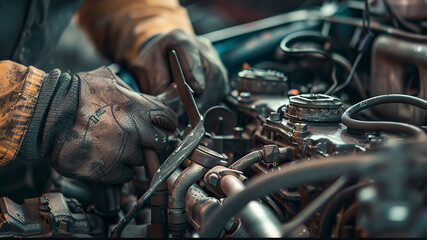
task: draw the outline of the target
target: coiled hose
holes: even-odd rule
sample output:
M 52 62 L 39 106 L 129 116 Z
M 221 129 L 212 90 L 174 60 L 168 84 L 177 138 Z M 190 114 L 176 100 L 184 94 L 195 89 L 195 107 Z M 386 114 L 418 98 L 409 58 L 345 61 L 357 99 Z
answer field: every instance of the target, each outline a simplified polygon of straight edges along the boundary
M 352 106 L 346 110 L 343 114 L 341 118 L 342 123 L 349 128 L 361 130 L 384 131 L 404 133 L 414 137 L 418 140 L 426 140 L 427 136 L 425 132 L 420 128 L 416 126 L 404 123 L 381 121 L 364 121 L 353 119 L 352 116 L 361 111 L 368 108 L 378 105 L 388 103 L 404 103 L 416 106 L 421 108 L 427 111 L 427 101 L 423 99 L 412 96 L 400 94 L 390 94 L 388 95 L 382 95 L 373 97 L 362 101 Z

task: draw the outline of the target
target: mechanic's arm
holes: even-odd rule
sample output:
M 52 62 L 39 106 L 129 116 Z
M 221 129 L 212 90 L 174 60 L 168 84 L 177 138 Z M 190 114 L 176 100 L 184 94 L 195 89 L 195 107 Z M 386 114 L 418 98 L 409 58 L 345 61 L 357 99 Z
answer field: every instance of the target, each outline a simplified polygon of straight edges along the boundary
M 162 150 L 166 147 L 167 141 L 166 131 L 174 129 L 177 123 L 175 113 L 154 97 L 137 93 L 132 90 L 107 68 L 101 68 L 94 71 L 72 75 L 56 69 L 47 74 L 31 66 L 27 67 L 11 61 L 0 61 L 0 167 L 18 158 L 26 160 L 50 160 L 53 167 L 64 176 L 85 180 L 91 180 L 109 183 L 121 183 L 129 180 L 134 176 L 131 166 L 143 164 L 143 148 Z
M 86 0 L 79 10 L 79 20 L 81 24 L 87 31 L 100 50 L 117 62 L 123 63 L 134 75 L 142 92 L 153 95 L 157 95 L 165 91 L 172 82 L 169 69 L 168 56 L 170 50 L 175 49 L 181 61 L 185 77 L 195 93 L 196 99 L 202 109 L 217 103 L 229 90 L 227 73 L 216 51 L 207 39 L 195 36 L 189 18 L 185 9 L 179 5 L 178 0 Z M 203 94 L 205 89 L 216 89 L 208 94 Z

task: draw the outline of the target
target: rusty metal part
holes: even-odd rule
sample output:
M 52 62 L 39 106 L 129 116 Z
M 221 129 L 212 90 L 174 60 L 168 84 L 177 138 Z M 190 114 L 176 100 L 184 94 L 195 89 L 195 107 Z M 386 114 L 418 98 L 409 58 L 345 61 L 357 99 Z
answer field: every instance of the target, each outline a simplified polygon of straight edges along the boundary
M 170 191 L 169 197 L 168 208 L 168 221 L 169 229 L 171 233 L 174 237 L 181 237 L 185 234 L 187 221 L 185 208 L 186 206 L 186 195 L 189 188 L 193 184 L 203 177 L 208 170 L 207 168 L 193 161 L 178 177 L 175 181 Z
M 241 92 L 260 94 L 279 94 L 284 95 L 287 93 L 288 89 L 287 77 L 281 72 L 273 70 L 255 69 L 244 69 L 238 72 L 238 77 L 232 82 L 234 88 Z
M 293 122 L 296 121 L 319 122 L 337 122 L 340 120 L 343 110 L 341 100 L 335 97 L 327 95 L 321 94 L 300 94 L 302 95 L 293 96 L 289 98 L 289 105 L 286 107 L 284 115 Z
M 227 107 L 221 106 L 215 106 L 208 109 L 204 114 L 204 125 L 207 133 L 213 133 L 216 135 L 233 135 L 233 130 L 237 124 L 237 120 L 233 113 Z
M 242 181 L 246 180 L 246 178 L 241 171 L 232 169 L 222 166 L 216 166 L 208 171 L 204 176 L 204 180 L 206 184 L 207 189 L 213 193 L 218 196 L 225 196 L 225 193 L 221 191 L 220 180 L 221 178 L 226 175 L 232 175 L 236 177 Z
M 371 76 L 370 88 L 371 90 L 371 96 L 375 96 L 385 94 L 395 93 L 412 95 L 427 100 L 427 43 L 419 43 L 400 39 L 384 35 L 377 38 L 373 44 L 372 51 Z M 373 109 L 378 113 L 388 119 L 398 121 L 414 124 L 419 126 L 427 124 L 427 111 L 416 107 L 400 104 L 387 104 Z
M 227 163 L 227 158 L 223 155 L 204 146 L 200 145 L 196 147 L 192 153 L 188 158 L 188 159 L 201 165 L 207 168 L 211 168 L 218 165 L 223 165 L 224 167 Z
M 215 210 L 221 206 L 221 204 L 219 200 L 213 197 L 211 197 L 197 185 L 193 184 L 188 190 L 186 196 L 186 207 L 187 217 L 191 225 L 195 230 L 199 230 L 206 220 L 209 215 Z
M 182 99 L 184 103 L 188 103 L 189 104 L 184 104 L 186 112 L 190 120 L 193 129 L 171 154 L 162 164 L 153 176 L 150 187 L 138 201 L 136 205 L 131 209 L 115 228 L 113 232 L 112 237 L 116 238 L 120 237 L 124 229 L 128 224 L 138 213 L 141 209 L 144 203 L 155 191 L 179 166 L 196 147 L 204 137 L 205 131 L 202 118 L 198 110 L 193 97 L 189 90 L 189 87 L 186 83 L 176 54 L 173 50 L 170 54 L 171 65 L 174 70 L 174 80 L 176 83 Z
M 162 238 L 168 237 L 168 230 L 166 218 L 167 214 L 168 196 L 168 186 L 167 182 L 163 182 L 156 190 L 151 197 L 151 223 L 147 227 L 147 236 L 155 238 Z M 145 160 L 149 177 L 152 179 L 155 173 L 160 166 L 159 158 L 158 157 L 157 152 L 151 149 L 144 149 Z
M 75 200 L 66 198 L 60 193 L 44 193 L 41 197 L 37 198 L 26 199 L 24 203 L 20 205 L 5 197 L 0 198 L 0 237 L 48 237 L 57 233 L 70 234 L 67 236 L 83 236 L 90 237 L 90 235 L 100 230 L 96 228 L 95 224 L 91 223 L 88 217 L 84 212 L 82 206 Z M 93 215 L 97 221 L 103 222 L 101 219 Z

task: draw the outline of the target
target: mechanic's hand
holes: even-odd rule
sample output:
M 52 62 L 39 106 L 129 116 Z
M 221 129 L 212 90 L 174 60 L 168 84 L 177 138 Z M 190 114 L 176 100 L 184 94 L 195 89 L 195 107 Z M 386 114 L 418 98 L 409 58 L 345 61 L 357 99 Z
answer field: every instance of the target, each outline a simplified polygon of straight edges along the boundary
M 172 49 L 176 51 L 182 67 L 184 75 L 188 83 L 193 90 L 197 102 L 202 112 L 222 99 L 229 91 L 229 86 L 227 72 L 220 59 L 218 54 L 212 45 L 207 39 L 189 34 L 182 30 L 178 29 L 167 34 L 156 36 L 145 45 L 140 51 L 131 68 L 132 71 L 137 80 L 142 92 L 154 95 L 158 95 L 166 90 L 173 81 L 170 71 L 168 60 L 169 54 Z
M 74 125 L 67 135 L 64 141 L 59 141 L 62 145 L 55 147 L 53 158 L 53 167 L 60 173 L 66 176 L 84 180 L 91 180 L 113 184 L 126 182 L 133 177 L 132 165 L 143 165 L 143 148 L 150 148 L 158 150 L 165 149 L 167 142 L 167 134 L 165 130 L 172 130 L 177 126 L 176 114 L 156 98 L 152 96 L 137 93 L 132 90 L 119 78 L 106 68 L 101 68 L 91 72 L 76 74 L 80 81 L 79 105 Z

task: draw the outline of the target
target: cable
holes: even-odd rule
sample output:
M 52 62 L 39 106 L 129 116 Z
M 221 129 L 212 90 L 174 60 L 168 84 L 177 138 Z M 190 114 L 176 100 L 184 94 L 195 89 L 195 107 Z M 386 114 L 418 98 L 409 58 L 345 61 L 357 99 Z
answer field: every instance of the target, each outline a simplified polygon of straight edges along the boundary
M 340 65 L 349 72 L 349 78 L 350 76 L 351 71 L 353 68 L 350 62 L 344 57 L 338 54 L 334 53 L 333 52 L 332 57 L 339 65 Z M 358 91 L 363 100 L 364 99 L 368 98 L 364 87 L 359 76 L 355 70 L 354 73 L 352 77 L 355 82 L 356 86 L 356 88 Z
M 368 0 L 364 0 L 364 4 L 363 19 L 362 23 L 363 29 L 367 32 L 360 44 L 358 48 L 359 53 L 358 54 L 355 60 L 348 76 L 347 77 L 345 82 L 344 82 L 335 89 L 332 92 L 333 95 L 345 87 L 350 84 L 351 80 L 352 80 L 356 70 L 363 55 L 366 52 L 370 42 L 372 41 L 374 35 L 373 34 L 371 30 L 370 15 Z M 358 84 L 359 86 L 360 84 L 360 80 Z M 365 97 L 363 98 L 366 98 L 366 94 Z
M 426 133 L 420 128 L 416 126 L 408 124 L 395 122 L 377 121 L 364 121 L 353 119 L 352 116 L 357 113 L 363 110 L 380 104 L 391 103 L 404 103 L 412 105 L 417 106 L 427 111 L 427 101 L 423 99 L 407 95 L 397 94 L 390 94 L 388 95 L 382 95 L 370 98 L 362 101 L 352 106 L 345 111 L 342 116 L 341 121 L 345 125 L 349 128 L 361 130 L 383 131 L 398 132 L 407 134 L 414 137 L 418 140 L 422 140 L 427 139 Z
M 323 58 L 329 59 L 331 58 L 329 53 L 323 50 L 312 48 L 301 49 L 295 48 L 290 47 L 291 44 L 299 41 L 308 39 L 308 40 L 324 44 L 330 42 L 329 38 L 316 31 L 300 31 L 289 34 L 280 42 L 279 48 L 284 55 L 284 56 L 289 55 L 295 55 L 308 54 L 315 57 L 319 56 Z
M 357 57 L 354 63 L 346 80 L 336 88 L 332 91 L 332 94 L 334 94 L 339 91 L 345 87 L 350 84 L 351 80 L 352 80 L 355 73 L 355 71 L 364 53 L 360 52 Z M 360 84 L 360 79 L 359 82 Z
M 420 42 L 424 44 L 427 40 L 427 35 L 424 35 L 412 33 L 388 26 L 375 21 L 374 21 L 372 22 L 371 23 L 371 29 L 376 30 L 374 31 L 385 33 L 389 35 L 399 37 L 407 40 Z M 336 23 L 354 26 L 361 27 L 363 26 L 362 20 L 358 18 L 352 17 L 337 16 L 333 16 L 331 17 L 325 17 L 324 20 Z
M 313 214 L 323 206 L 340 190 L 348 183 L 348 177 L 344 175 L 337 180 L 327 189 L 323 192 L 313 201 L 306 207 L 295 216 L 290 222 L 286 223 L 282 226 L 282 236 L 287 236 L 309 219 Z
M 330 38 L 317 31 L 300 31 L 288 35 L 280 42 L 279 48 L 285 56 L 288 55 L 297 55 L 308 54 L 313 57 L 317 57 L 324 58 L 328 60 L 332 60 L 333 64 L 332 74 L 331 78 L 333 83 L 324 94 L 328 94 L 332 92 L 338 84 L 338 81 L 336 75 L 336 63 L 341 60 L 337 55 L 339 54 L 330 54 L 326 51 L 318 49 L 312 48 L 301 49 L 297 48 L 291 48 L 290 45 L 295 42 L 307 39 L 311 41 L 323 43 L 323 44 L 330 43 Z
M 200 237 L 217 237 L 220 235 L 225 223 L 230 219 L 250 201 L 257 199 L 281 188 L 298 185 L 303 183 L 308 184 L 316 181 L 329 179 L 338 177 L 345 174 L 357 173 L 362 172 L 366 174 L 369 170 L 373 170 L 375 165 L 385 160 L 374 153 L 369 155 L 358 155 L 357 157 L 352 155 L 339 157 L 333 157 L 319 161 L 303 161 L 296 164 L 290 165 L 278 171 L 272 172 L 267 175 L 262 175 L 251 180 L 245 189 L 237 194 L 229 197 L 225 200 L 221 208 L 215 211 L 202 227 L 199 233 Z M 371 168 L 365 168 L 369 166 Z

